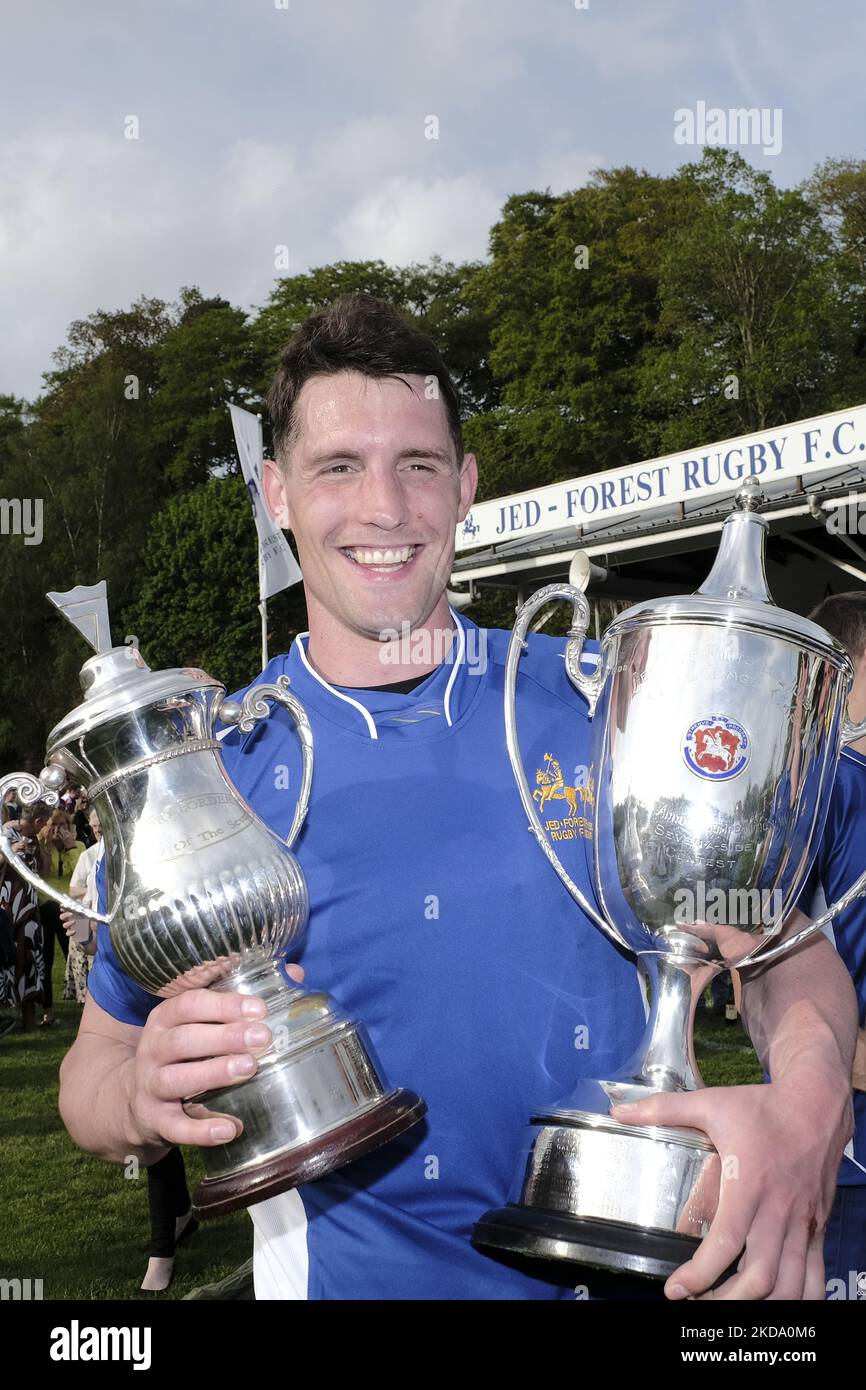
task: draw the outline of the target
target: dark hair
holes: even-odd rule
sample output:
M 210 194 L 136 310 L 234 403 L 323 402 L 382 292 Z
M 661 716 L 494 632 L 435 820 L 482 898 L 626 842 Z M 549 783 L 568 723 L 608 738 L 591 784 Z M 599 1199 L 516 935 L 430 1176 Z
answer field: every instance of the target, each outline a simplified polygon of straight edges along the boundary
M 852 660 L 856 662 L 866 649 L 866 591 L 852 591 L 829 596 L 812 611 L 810 618 L 828 630 L 845 648 Z
M 436 379 L 459 467 L 464 456 L 459 396 L 435 343 L 389 302 L 362 292 L 340 296 L 327 308 L 307 318 L 298 328 L 284 350 L 267 399 L 273 427 L 273 450 L 281 462 L 297 438 L 298 423 L 294 413 L 296 401 L 305 382 L 316 375 L 330 375 L 345 371 L 355 371 L 374 378 L 413 374 Z

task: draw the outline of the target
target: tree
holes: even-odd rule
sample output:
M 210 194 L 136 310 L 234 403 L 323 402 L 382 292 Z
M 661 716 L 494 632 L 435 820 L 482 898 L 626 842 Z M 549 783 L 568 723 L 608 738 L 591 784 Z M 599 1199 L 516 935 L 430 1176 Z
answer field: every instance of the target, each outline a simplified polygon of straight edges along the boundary
M 635 365 L 646 344 L 652 341 L 658 317 L 658 278 L 666 243 L 680 220 L 689 192 L 678 179 L 659 179 L 626 168 L 594 174 L 586 187 L 556 198 L 548 192 L 533 192 L 509 198 L 490 236 L 490 261 L 476 275 L 471 287 L 490 323 L 490 366 L 501 400 L 469 422 L 468 435 L 482 462 L 482 496 L 486 497 L 622 464 L 635 456 Z
M 157 386 L 155 401 L 155 436 L 164 459 L 163 474 L 170 491 L 183 491 L 208 478 L 213 471 L 236 472 L 238 463 L 227 403 L 233 401 L 255 411 L 261 403 L 254 389 L 263 372 L 261 356 L 251 335 L 247 314 L 220 297 L 204 299 L 196 288 L 181 290 L 179 319 L 169 328 L 156 348 Z
M 635 377 L 640 423 L 637 433 L 644 457 L 763 428 L 831 408 L 838 402 L 837 369 L 846 352 L 844 314 L 840 314 L 838 262 L 816 209 L 798 191 L 776 189 L 769 175 L 751 168 L 740 155 L 716 148 L 680 172 L 691 188 L 690 214 L 666 248 L 659 278 L 660 314 L 655 336 L 642 352 Z
M 144 657 L 152 667 L 191 665 L 201 667 L 232 689 L 248 683 L 261 668 L 258 598 L 257 540 L 247 490 L 238 477 L 215 477 L 194 490 L 171 498 L 154 518 L 143 544 L 137 596 L 124 613 L 125 630 L 138 635 Z M 269 600 L 269 618 L 281 651 L 305 622 L 305 607 L 300 585 Z

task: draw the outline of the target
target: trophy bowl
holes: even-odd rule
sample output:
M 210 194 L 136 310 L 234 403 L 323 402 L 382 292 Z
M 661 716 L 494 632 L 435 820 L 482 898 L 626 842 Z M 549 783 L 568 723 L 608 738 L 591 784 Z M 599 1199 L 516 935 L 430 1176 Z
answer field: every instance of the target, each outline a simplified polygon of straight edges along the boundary
M 646 1033 L 635 1055 L 614 1076 L 580 1080 L 569 1095 L 532 1115 L 508 1203 L 480 1218 L 472 1237 L 481 1246 L 665 1278 L 693 1254 L 715 1215 L 722 1175 L 720 1156 L 697 1130 L 620 1124 L 609 1108 L 662 1091 L 688 1091 L 702 1086 L 692 1045 L 694 1010 L 705 986 L 718 970 L 768 963 L 818 930 L 866 889 L 866 873 L 827 913 L 796 934 L 783 937 L 783 927 L 802 890 L 825 822 L 840 749 L 866 731 L 845 717 L 853 670 L 846 652 L 822 627 L 774 605 L 767 589 L 763 560 L 766 530 L 755 479 L 747 480 L 726 523 L 712 572 L 696 594 L 639 604 L 618 616 L 604 634 L 597 671 L 589 676 L 579 663 L 590 612 L 580 589 L 553 584 L 535 594 L 518 612 L 506 668 L 506 741 L 523 805 L 540 846 L 572 896 L 600 929 L 638 958 L 649 982 L 650 1002 Z M 596 902 L 588 901 L 550 846 L 525 780 L 517 739 L 514 687 L 530 619 L 554 597 L 572 603 L 574 616 L 566 651 L 567 674 L 589 706 L 595 829 L 585 846 Z

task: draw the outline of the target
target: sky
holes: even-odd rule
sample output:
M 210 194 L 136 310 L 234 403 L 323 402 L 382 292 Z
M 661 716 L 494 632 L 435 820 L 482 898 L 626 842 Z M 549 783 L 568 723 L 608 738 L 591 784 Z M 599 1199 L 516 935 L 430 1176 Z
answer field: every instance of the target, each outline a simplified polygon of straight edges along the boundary
M 509 195 L 547 187 L 556 194 L 583 185 L 592 169 L 629 164 L 663 175 L 701 152 L 682 143 L 684 109 L 759 107 L 774 138 L 737 147 L 784 186 L 796 184 L 827 156 L 866 158 L 862 56 L 866 48 L 866 9 L 861 0 L 517 0 L 75 0 L 0 0 L 0 391 L 33 400 L 72 319 L 125 306 L 143 294 L 174 300 L 181 286 L 192 284 L 250 310 L 264 303 L 276 279 L 340 259 L 376 259 L 399 266 L 437 254 L 455 261 L 485 257 L 490 228 Z

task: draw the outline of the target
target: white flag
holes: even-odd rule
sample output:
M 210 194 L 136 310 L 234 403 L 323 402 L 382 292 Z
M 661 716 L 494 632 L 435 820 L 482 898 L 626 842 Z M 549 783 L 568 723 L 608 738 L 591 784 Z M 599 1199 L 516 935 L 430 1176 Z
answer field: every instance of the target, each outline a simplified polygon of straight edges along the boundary
M 262 469 L 263 447 L 261 422 L 257 416 L 234 405 L 229 405 L 232 423 L 243 476 L 249 493 L 259 542 L 259 585 L 260 599 L 265 600 L 302 579 L 301 571 L 282 531 L 270 515 L 262 490 Z

